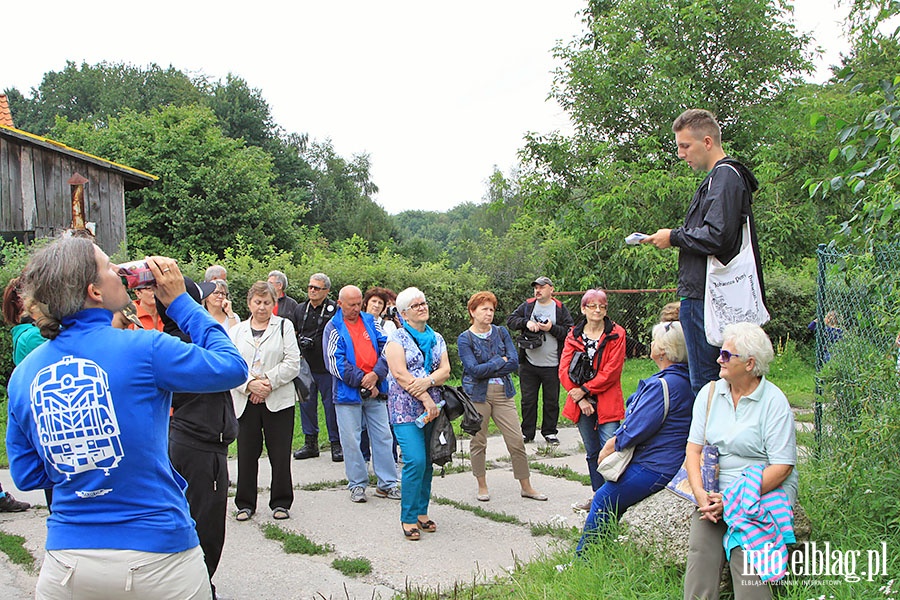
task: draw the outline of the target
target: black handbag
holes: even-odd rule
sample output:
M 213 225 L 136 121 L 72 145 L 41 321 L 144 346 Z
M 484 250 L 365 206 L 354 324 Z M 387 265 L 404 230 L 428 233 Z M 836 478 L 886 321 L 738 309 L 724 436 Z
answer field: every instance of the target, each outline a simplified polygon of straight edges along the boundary
M 446 411 L 442 409 L 434 420 L 433 425 L 430 442 L 430 451 L 432 463 L 443 468 L 448 463 L 452 461 L 452 456 L 456 449 L 456 439 L 452 424 L 449 419 Z
M 540 347 L 543 343 L 543 331 L 533 332 L 527 329 L 526 329 L 517 337 L 515 344 L 516 343 L 517 348 L 524 350 L 531 350 Z
M 570 380 L 577 385 L 582 385 L 591 380 L 594 376 L 592 360 L 588 356 L 586 352 L 576 351 L 573 355 L 570 363 L 568 372 Z
M 480 431 L 482 425 L 483 419 L 482 415 L 476 409 L 471 399 L 462 387 L 443 385 L 440 391 L 444 406 L 441 411 L 446 414 L 449 420 L 454 420 L 462 416 L 463 418 L 460 426 L 463 431 L 473 436 Z
M 305 359 L 301 354 L 300 359 L 300 365 L 298 375 L 293 379 L 293 383 L 297 397 L 300 403 L 307 401 L 310 397 L 310 391 L 315 384 L 310 367 Z M 282 340 L 284 333 L 284 320 L 282 320 L 280 325 Z

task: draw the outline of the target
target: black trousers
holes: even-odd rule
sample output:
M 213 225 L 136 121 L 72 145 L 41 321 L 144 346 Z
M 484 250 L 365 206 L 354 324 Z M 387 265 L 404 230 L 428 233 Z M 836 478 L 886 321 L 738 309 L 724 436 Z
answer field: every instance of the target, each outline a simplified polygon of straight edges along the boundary
M 271 467 L 272 475 L 269 505 L 270 509 L 281 508 L 289 509 L 292 505 L 293 495 L 291 468 L 291 449 L 293 434 L 295 405 L 273 413 L 263 404 L 248 403 L 239 420 L 239 431 L 237 439 L 238 468 L 235 504 L 238 509 L 247 509 L 256 510 L 258 486 L 258 462 L 261 455 L 264 441 Z
M 536 432 L 536 428 L 538 408 L 538 392 L 542 389 L 543 406 L 540 432 L 543 436 L 554 435 L 558 433 L 560 382 L 558 372 L 558 367 L 538 367 L 531 364 L 527 358 L 520 363 L 519 372 L 521 392 L 522 420 L 521 428 L 525 439 L 534 439 Z
M 169 444 L 170 459 L 175 469 L 184 477 L 188 484 L 185 494 L 189 504 L 191 515 L 196 524 L 196 528 L 210 578 L 214 575 L 220 560 L 224 544 L 228 486 L 227 451 L 221 453 L 201 450 L 186 445 L 170 439 Z

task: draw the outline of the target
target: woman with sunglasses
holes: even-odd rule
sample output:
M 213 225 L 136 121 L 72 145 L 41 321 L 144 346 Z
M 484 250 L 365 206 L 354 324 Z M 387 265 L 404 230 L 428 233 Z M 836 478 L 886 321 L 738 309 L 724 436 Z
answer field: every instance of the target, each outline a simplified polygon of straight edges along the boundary
M 223 280 L 215 280 L 216 289 L 202 302 L 212 317 L 228 331 L 231 327 L 240 323 L 240 318 L 233 310 L 228 288 L 227 282 Z
M 570 331 L 565 341 L 559 366 L 559 375 L 562 386 L 567 390 L 566 406 L 562 413 L 577 424 L 585 447 L 587 464 L 593 493 L 597 491 L 606 481 L 597 471 L 598 456 L 605 443 L 613 436 L 625 414 L 623 394 L 620 380 L 625 358 L 625 330 L 607 316 L 607 295 L 603 290 L 593 289 L 586 291 L 581 300 L 581 310 L 585 320 Z M 584 503 L 572 505 L 576 511 L 589 510 L 593 497 Z
M 760 326 L 748 322 L 728 325 L 723 332 L 724 339 L 718 360 L 721 379 L 707 384 L 697 395 L 694 405 L 692 422 L 687 444 L 685 464 L 691 488 L 700 509 L 692 513 L 684 598 L 717 598 L 721 571 L 726 557 L 722 542 L 728 531 L 728 540 L 747 544 L 741 534 L 733 535 L 722 515 L 728 516 L 730 526 L 742 515 L 734 511 L 733 494 L 761 474 L 761 481 L 755 491 L 760 497 L 772 492 L 794 507 L 797 497 L 798 477 L 795 468 L 797 456 L 794 418 L 789 403 L 780 389 L 765 378 L 775 354 L 771 342 Z M 744 548 L 739 545 L 730 549 L 730 570 L 736 598 L 771 598 L 771 589 L 761 583 L 760 575 L 744 573 Z M 719 454 L 718 492 L 704 491 L 700 471 L 701 451 L 704 443 L 716 446 Z
M 429 443 L 433 426 L 431 422 L 439 414 L 440 386 L 450 377 L 450 366 L 446 343 L 443 337 L 428 326 L 429 306 L 422 291 L 413 287 L 404 290 L 397 296 L 396 305 L 403 318 L 403 326 L 389 335 L 383 352 L 390 370 L 388 377 L 388 405 L 390 421 L 402 453 L 403 461 L 400 520 L 405 538 L 411 541 L 420 540 L 420 531 L 434 533 L 438 527 L 428 516 L 433 471 Z M 427 414 L 425 426 L 421 428 L 414 422 L 423 413 Z
M 639 382 L 636 392 L 627 401 L 627 409 L 623 423 L 605 444 L 598 457 L 601 461 L 613 452 L 634 448 L 632 459 L 617 481 L 607 481 L 595 492 L 576 553 L 579 557 L 595 537 L 604 533 L 611 516 L 620 518 L 628 508 L 664 488 L 684 462 L 686 440 L 691 423 L 694 397 L 692 393 L 687 362 L 687 353 L 681 324 L 676 321 L 658 324 L 652 328 L 651 358 L 660 369 L 657 373 Z

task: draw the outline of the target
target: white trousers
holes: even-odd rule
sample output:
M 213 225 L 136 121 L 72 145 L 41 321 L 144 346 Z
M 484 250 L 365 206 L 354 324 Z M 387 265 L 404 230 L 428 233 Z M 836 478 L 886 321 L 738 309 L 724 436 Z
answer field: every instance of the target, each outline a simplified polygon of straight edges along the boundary
M 182 552 L 171 554 L 127 550 L 91 549 L 46 551 L 34 596 L 38 600 L 72 600 L 101 598 L 111 600 L 211 600 L 212 593 L 201 547 L 196 547 Z

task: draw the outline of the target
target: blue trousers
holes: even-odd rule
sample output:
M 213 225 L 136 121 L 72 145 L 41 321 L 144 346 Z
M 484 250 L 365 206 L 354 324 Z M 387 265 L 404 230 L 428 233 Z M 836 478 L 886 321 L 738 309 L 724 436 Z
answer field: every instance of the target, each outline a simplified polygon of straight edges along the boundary
M 401 495 L 401 512 L 400 519 L 402 523 L 416 523 L 419 515 L 427 515 L 430 501 L 433 470 L 429 443 L 433 426 L 433 422 L 420 429 L 415 423 L 394 424 L 393 429 L 403 456 L 403 461 Z
M 586 546 L 598 536 L 603 534 L 611 516 L 621 517 L 628 508 L 664 488 L 673 475 L 665 475 L 644 468 L 639 464 L 632 463 L 626 469 L 617 482 L 606 481 L 595 493 L 589 513 L 585 522 L 583 533 L 576 550 L 576 555 L 581 556 Z
M 374 471 L 377 478 L 377 487 L 385 491 L 397 486 L 396 464 L 392 455 L 392 441 L 386 400 L 378 399 L 365 399 L 359 404 L 335 404 L 343 447 L 345 471 L 349 482 L 348 489 L 359 487 L 366 488 L 368 484 L 368 469 L 359 444 L 364 425 L 369 433 Z
M 596 413 L 589 416 L 581 415 L 577 423 L 585 448 L 587 465 L 593 491 L 597 491 L 606 481 L 597 470 L 599 453 L 604 445 L 615 433 L 619 426 L 619 422 L 615 421 L 597 425 Z
M 685 298 L 681 300 L 679 319 L 682 326 L 687 351 L 691 386 L 695 396 L 702 387 L 711 381 L 718 380 L 720 368 L 717 362 L 719 355 L 719 348 L 711 345 L 706 340 L 704 312 L 704 301 L 700 299 Z
M 318 418 L 318 397 L 320 394 L 324 409 L 329 441 L 333 443 L 341 443 L 333 401 L 332 388 L 332 376 L 329 372 L 319 373 L 313 372 L 314 385 L 310 392 L 310 398 L 299 404 L 300 409 L 302 430 L 305 435 L 318 435 L 319 431 Z

